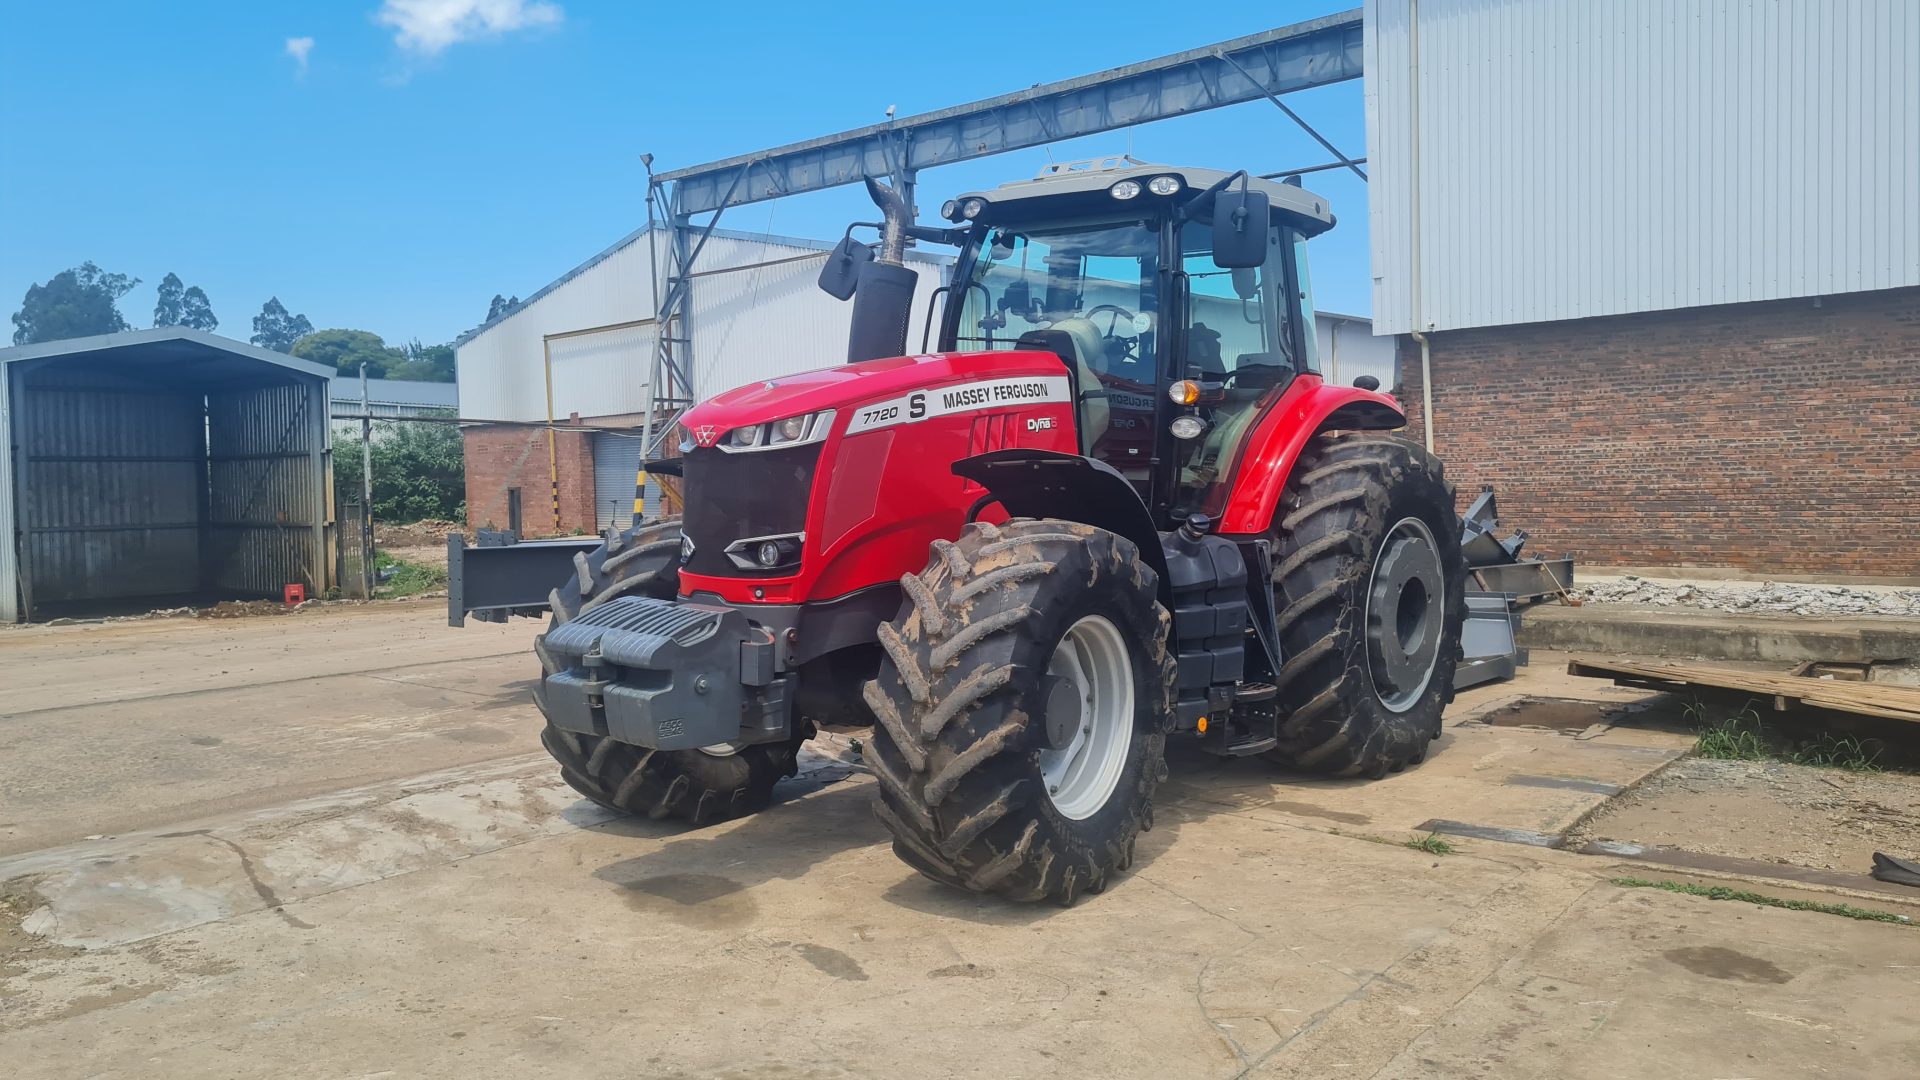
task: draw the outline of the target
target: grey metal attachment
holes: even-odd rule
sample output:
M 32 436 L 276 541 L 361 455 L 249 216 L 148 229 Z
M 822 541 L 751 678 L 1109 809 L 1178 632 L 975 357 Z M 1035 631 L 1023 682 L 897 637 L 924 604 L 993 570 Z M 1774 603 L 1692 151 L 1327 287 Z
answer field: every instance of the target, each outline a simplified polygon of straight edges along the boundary
M 1556 559 L 1522 558 L 1521 552 L 1529 535 L 1523 530 L 1516 530 L 1504 540 L 1495 535 L 1499 524 L 1496 498 L 1491 487 L 1485 487 L 1462 518 L 1462 550 L 1474 582 L 1484 592 L 1512 594 L 1517 602 L 1566 594 L 1573 586 L 1573 560 L 1569 555 Z
M 1466 597 L 1468 612 L 1462 627 L 1462 659 L 1455 672 L 1453 687 L 1457 690 L 1514 677 L 1518 666 L 1524 666 L 1527 661 L 1526 651 L 1517 645 L 1521 616 L 1510 594 L 1489 592 L 1467 592 Z
M 574 556 L 594 551 L 604 540 L 599 536 L 516 542 L 513 532 L 480 530 L 477 544 L 469 547 L 459 532 L 448 535 L 448 623 L 455 627 L 463 626 L 469 614 L 482 621 L 503 622 L 511 615 L 546 616 L 550 590 L 575 575 Z

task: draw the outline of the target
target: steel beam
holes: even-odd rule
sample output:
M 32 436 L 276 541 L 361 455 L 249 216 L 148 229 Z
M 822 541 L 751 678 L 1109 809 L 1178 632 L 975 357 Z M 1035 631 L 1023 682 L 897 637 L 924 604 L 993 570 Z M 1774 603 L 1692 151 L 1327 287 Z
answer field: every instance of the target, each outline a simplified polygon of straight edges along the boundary
M 1363 60 L 1362 15 L 1354 10 L 1086 76 L 1041 85 L 1009 94 L 662 174 L 658 178 L 674 185 L 675 211 L 689 215 L 861 181 L 863 177 L 910 172 L 1223 107 L 1361 77 Z

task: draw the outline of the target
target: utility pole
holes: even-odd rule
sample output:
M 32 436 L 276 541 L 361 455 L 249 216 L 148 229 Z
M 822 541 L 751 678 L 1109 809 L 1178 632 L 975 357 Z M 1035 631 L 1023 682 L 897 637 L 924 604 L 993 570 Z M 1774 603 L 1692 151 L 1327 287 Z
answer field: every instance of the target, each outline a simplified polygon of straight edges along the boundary
M 362 533 L 361 540 L 363 588 L 365 598 L 370 600 L 374 597 L 375 579 L 373 526 L 371 503 L 372 482 L 371 473 L 371 411 L 366 362 L 359 365 L 362 406 L 361 415 L 363 472 L 362 481 Z

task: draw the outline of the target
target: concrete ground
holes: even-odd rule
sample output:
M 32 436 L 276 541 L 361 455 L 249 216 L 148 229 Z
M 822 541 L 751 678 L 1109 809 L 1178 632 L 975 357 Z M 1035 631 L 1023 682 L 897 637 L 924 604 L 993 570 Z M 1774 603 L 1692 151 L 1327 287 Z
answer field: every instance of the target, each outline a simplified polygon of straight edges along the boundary
M 1462 839 L 1444 856 L 1404 845 L 1435 821 L 1551 838 L 1679 758 L 1689 738 L 1637 720 L 1649 694 L 1565 677 L 1561 660 L 1541 653 L 1520 680 L 1465 693 L 1427 764 L 1377 783 L 1322 781 L 1180 753 L 1134 872 L 1072 908 L 1013 906 L 933 886 L 895 859 L 868 808 L 871 783 L 842 739 L 825 740 L 769 812 L 707 830 L 612 819 L 559 784 L 534 742 L 539 722 L 526 696 L 528 623 L 446 630 L 429 607 L 393 607 L 272 619 L 42 628 L 0 634 L 0 980 L 0 1059 L 8 1076 L 382 1075 L 750 1077 L 1061 1076 L 1891 1077 L 1920 1074 L 1911 1003 L 1920 992 L 1920 929 L 1618 887 L 1612 876 L 1670 877 L 1641 865 L 1489 840 Z M 1913 911 L 1881 896 L 1861 906 Z

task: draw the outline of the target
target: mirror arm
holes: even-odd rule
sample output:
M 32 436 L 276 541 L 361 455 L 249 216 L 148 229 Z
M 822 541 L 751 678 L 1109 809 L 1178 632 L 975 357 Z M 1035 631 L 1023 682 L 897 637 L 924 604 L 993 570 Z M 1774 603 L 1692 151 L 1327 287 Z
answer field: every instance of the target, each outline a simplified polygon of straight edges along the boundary
M 1244 170 L 1237 171 L 1217 181 L 1205 189 L 1177 210 L 1175 216 L 1176 223 L 1185 223 L 1193 218 L 1203 205 L 1210 205 L 1213 199 L 1237 179 L 1247 179 L 1249 174 Z

